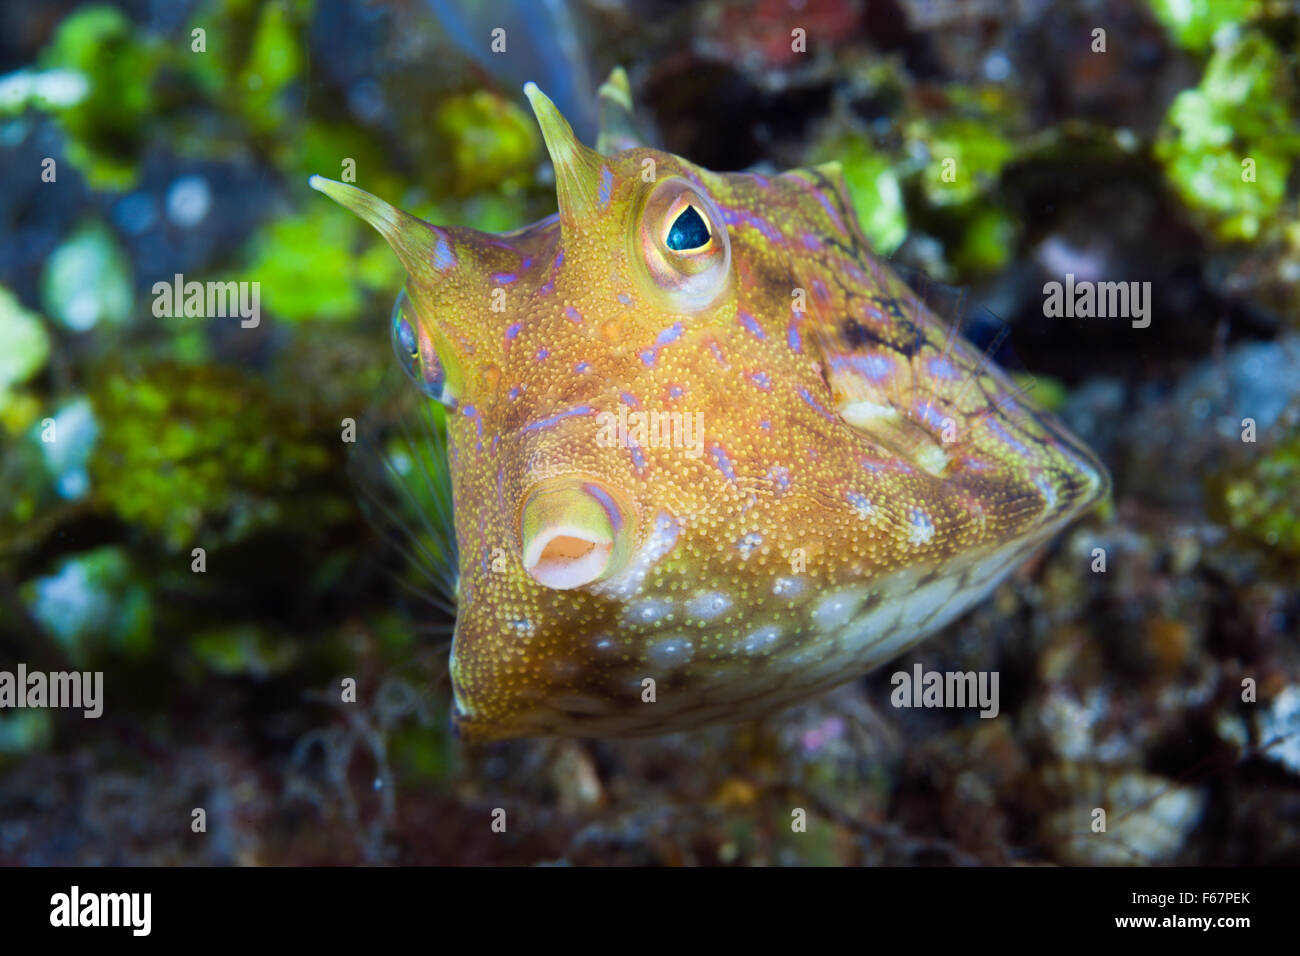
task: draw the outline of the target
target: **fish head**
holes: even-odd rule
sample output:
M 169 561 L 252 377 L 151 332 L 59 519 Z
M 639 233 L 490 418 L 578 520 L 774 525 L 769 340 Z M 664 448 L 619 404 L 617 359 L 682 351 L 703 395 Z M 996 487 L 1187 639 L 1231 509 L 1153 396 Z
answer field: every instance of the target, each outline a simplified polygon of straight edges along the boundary
M 445 404 L 459 562 L 458 610 L 451 660 L 455 723 L 469 741 L 547 734 L 594 736 L 654 734 L 758 715 L 848 680 L 901 652 L 978 601 L 1030 552 L 1107 492 L 1107 473 L 1085 446 L 944 322 L 868 249 L 835 164 L 773 176 L 714 173 L 664 151 L 633 145 L 604 154 L 582 145 L 548 99 L 526 87 L 555 168 L 558 213 L 506 236 L 431 226 L 349 186 L 313 182 L 378 227 L 408 268 L 407 301 L 394 313 L 393 347 L 419 388 Z

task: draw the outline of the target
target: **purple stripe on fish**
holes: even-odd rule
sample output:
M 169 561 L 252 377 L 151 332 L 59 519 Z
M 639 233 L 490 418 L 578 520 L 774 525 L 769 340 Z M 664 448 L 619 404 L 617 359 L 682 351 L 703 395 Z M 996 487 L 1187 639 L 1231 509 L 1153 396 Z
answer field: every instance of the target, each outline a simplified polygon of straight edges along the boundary
M 528 432 L 547 429 L 561 421 L 570 418 L 592 414 L 592 409 L 588 406 L 579 406 L 551 416 L 532 422 L 521 429 L 522 432 Z
M 828 420 L 834 422 L 838 421 L 837 417 L 820 404 L 807 388 L 801 386 L 797 391 L 807 404 Z
M 644 474 L 646 467 L 646 462 L 644 457 L 638 444 L 633 441 L 629 440 L 628 445 L 629 451 L 638 474 Z
M 602 165 L 600 173 L 599 202 L 601 208 L 607 207 L 611 196 L 613 178 L 610 170 L 608 166 Z
M 987 427 L 1004 442 L 1020 453 L 1028 456 L 1030 453 L 1029 449 L 1009 432 L 1005 428 L 996 418 L 990 417 L 986 420 Z
M 734 482 L 736 477 L 732 464 L 724 449 L 718 443 L 711 443 L 709 446 L 709 451 L 714 460 L 715 464 L 722 473 L 730 480 Z
M 433 266 L 440 271 L 446 271 L 456 265 L 456 259 L 449 241 L 443 232 L 435 227 L 431 227 L 435 237 L 435 243 L 431 258 Z
M 759 340 L 765 340 L 767 336 L 751 314 L 743 310 L 738 310 L 738 322 Z
M 797 354 L 802 354 L 802 342 L 801 335 L 798 329 L 798 319 L 791 319 L 787 327 L 787 341 L 791 349 Z
M 585 483 L 581 486 L 585 492 L 597 499 L 604 509 L 610 522 L 612 531 L 616 534 L 620 531 L 623 523 L 622 513 L 608 493 L 601 487 L 593 483 Z

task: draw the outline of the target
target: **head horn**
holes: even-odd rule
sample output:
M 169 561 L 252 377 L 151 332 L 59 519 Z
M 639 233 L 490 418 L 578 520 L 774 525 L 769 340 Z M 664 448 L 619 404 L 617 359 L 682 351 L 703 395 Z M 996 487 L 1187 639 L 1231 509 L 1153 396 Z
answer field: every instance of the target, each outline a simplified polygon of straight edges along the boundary
M 524 88 L 542 132 L 555 172 L 557 195 L 562 227 L 574 228 L 598 209 L 598 194 L 604 162 L 600 155 L 579 141 L 568 123 L 549 98 L 534 83 L 528 82 Z

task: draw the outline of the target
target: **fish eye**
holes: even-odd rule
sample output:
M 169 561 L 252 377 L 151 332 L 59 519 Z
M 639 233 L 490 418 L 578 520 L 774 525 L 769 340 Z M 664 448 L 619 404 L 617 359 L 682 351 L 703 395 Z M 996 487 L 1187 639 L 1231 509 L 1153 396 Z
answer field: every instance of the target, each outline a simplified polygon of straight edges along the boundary
M 390 321 L 390 333 L 395 356 L 406 375 L 422 394 L 437 401 L 447 403 L 445 372 L 428 337 L 420 335 L 418 317 L 404 288 L 396 299 Z
M 671 311 L 682 313 L 698 312 L 710 307 L 730 285 L 730 248 L 727 230 L 714 204 L 702 189 L 681 177 L 671 177 L 657 183 L 647 196 L 632 234 L 634 262 L 639 264 L 648 292 L 657 297 Z
M 688 203 L 672 222 L 664 244 L 671 250 L 680 252 L 689 251 L 696 251 L 707 245 L 712 237 L 706 223 L 695 206 Z

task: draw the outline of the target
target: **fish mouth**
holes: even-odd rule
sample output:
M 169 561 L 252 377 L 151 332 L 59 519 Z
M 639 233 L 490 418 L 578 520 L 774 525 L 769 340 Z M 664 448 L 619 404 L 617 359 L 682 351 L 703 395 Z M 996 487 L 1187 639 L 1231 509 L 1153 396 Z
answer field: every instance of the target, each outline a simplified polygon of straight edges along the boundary
M 1068 480 L 1067 501 L 1063 502 L 1062 519 L 1068 521 L 1106 500 L 1113 490 L 1113 483 L 1109 470 L 1097 454 L 1068 428 L 1062 421 L 1047 413 L 1035 412 L 1034 416 L 1040 425 L 1055 443 L 1056 451 L 1064 457 L 1072 468 L 1062 473 Z

